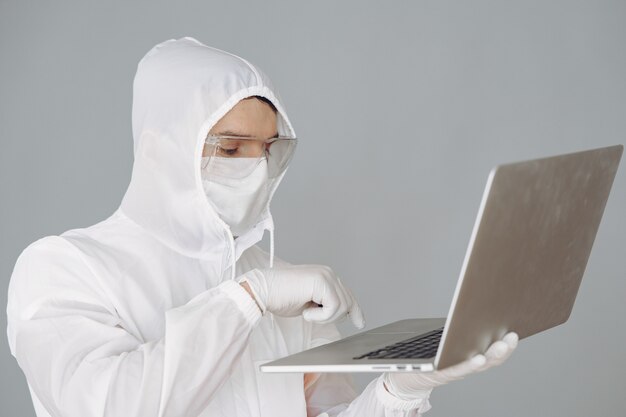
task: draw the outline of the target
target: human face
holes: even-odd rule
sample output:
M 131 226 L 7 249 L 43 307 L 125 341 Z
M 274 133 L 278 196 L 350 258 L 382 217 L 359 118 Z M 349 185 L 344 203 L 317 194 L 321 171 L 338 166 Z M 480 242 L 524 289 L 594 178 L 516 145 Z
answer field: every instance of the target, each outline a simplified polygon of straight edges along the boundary
M 213 126 L 208 134 L 215 135 L 230 136 L 246 138 L 260 138 L 267 139 L 278 136 L 277 127 L 277 116 L 273 109 L 266 103 L 254 97 L 251 97 L 240 101 Z M 263 143 L 256 141 L 245 141 L 255 148 L 248 151 L 253 155 L 260 155 L 263 151 Z M 225 154 L 220 156 L 228 156 L 229 149 L 219 150 Z M 206 147 L 203 151 L 203 156 L 210 156 Z
M 201 167 L 204 179 L 215 181 L 247 178 L 257 167 L 261 163 L 266 164 L 268 180 L 272 180 L 279 177 L 283 173 L 292 157 L 297 143 L 297 138 L 289 136 L 279 136 L 276 130 L 277 120 L 276 110 L 269 104 L 255 97 L 251 97 L 240 102 L 213 127 L 205 140 Z

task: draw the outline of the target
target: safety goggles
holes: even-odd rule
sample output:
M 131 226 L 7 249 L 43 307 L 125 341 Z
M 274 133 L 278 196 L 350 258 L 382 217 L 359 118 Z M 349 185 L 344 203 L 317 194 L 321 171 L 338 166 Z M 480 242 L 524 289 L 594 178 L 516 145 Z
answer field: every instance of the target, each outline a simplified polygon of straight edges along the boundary
M 295 150 L 297 142 L 296 137 L 282 136 L 266 139 L 248 137 L 208 135 L 205 141 L 202 158 L 202 168 L 208 176 L 214 175 L 218 176 L 223 175 L 220 168 L 227 159 L 236 160 L 236 170 L 229 170 L 227 176 L 235 179 L 244 178 L 251 174 L 264 158 L 267 162 L 269 179 L 276 178 L 285 170 L 291 159 Z

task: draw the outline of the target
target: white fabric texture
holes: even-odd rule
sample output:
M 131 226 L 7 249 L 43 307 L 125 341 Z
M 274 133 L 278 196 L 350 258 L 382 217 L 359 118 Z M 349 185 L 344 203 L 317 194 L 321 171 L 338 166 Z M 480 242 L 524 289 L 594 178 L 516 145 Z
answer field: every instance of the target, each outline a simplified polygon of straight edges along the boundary
M 26 377 L 38 417 L 226 416 L 230 417 L 289 416 L 415 416 L 421 404 L 396 398 L 383 389 L 381 375 L 358 396 L 348 374 L 324 374 L 304 386 L 303 373 L 263 374 L 257 369 L 260 363 L 340 338 L 335 323 L 317 324 L 305 321 L 301 316 L 287 318 L 261 314 L 253 298 L 233 279 L 255 268 L 269 268 L 274 264 L 273 222 L 268 203 L 254 227 L 236 239 L 205 197 L 199 172 L 204 137 L 211 127 L 242 98 L 260 94 L 277 106 L 279 135 L 295 135 L 278 94 L 262 71 L 241 58 L 205 45 L 191 37 L 165 40 L 152 48 L 139 62 L 133 86 L 132 124 L 135 156 L 131 181 L 119 208 L 105 220 L 88 227 L 69 230 L 57 236 L 47 236 L 30 244 L 18 257 L 9 286 L 7 333 L 10 347 Z M 256 245 L 268 229 L 271 245 L 269 256 Z M 270 199 L 283 176 L 271 183 Z

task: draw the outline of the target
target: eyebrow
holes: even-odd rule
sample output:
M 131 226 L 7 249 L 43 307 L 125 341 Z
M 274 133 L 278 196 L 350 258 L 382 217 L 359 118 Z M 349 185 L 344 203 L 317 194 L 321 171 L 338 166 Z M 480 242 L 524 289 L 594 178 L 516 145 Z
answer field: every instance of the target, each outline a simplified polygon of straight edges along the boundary
M 233 136 L 235 137 L 250 138 L 255 136 L 240 133 L 228 130 L 227 130 L 217 133 L 218 137 L 219 135 L 226 136 Z M 275 138 L 279 136 L 278 132 L 277 132 L 270 138 Z

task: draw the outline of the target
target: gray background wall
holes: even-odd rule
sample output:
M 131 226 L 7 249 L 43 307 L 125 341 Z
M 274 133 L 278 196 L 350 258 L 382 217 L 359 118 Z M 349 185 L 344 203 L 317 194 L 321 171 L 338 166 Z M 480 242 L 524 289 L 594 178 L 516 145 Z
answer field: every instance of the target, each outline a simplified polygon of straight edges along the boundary
M 118 205 L 129 181 L 132 163 L 131 88 L 137 62 L 151 46 L 166 39 L 188 35 L 251 60 L 265 70 L 276 83 L 302 142 L 272 206 L 277 225 L 277 255 L 292 262 L 331 264 L 360 300 L 371 328 L 396 319 L 414 316 L 443 316 L 447 312 L 488 171 L 494 164 L 626 142 L 626 1 L 515 1 L 313 2 L 167 2 L 29 2 L 1 0 L 0 13 L 0 305 L 6 305 L 6 289 L 16 257 L 25 246 L 39 237 L 93 224 L 109 215 Z M 512 358 L 503 366 L 433 391 L 431 416 L 551 416 L 624 415 L 625 334 L 626 191 L 626 169 L 620 167 L 570 322 L 522 342 Z M 26 384 L 3 336 L 0 340 L 0 415 L 33 416 Z M 360 388 L 374 375 L 359 375 Z M 342 322 L 346 335 L 354 331 Z

